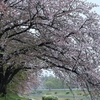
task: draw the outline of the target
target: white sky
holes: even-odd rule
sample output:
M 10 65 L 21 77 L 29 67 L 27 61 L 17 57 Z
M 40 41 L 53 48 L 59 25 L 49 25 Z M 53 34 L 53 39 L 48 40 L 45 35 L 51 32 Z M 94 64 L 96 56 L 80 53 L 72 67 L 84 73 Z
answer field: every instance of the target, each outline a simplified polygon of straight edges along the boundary
M 100 0 L 87 0 L 85 1 L 95 3 L 99 5 L 99 7 L 94 8 L 94 12 L 95 10 L 100 16 Z

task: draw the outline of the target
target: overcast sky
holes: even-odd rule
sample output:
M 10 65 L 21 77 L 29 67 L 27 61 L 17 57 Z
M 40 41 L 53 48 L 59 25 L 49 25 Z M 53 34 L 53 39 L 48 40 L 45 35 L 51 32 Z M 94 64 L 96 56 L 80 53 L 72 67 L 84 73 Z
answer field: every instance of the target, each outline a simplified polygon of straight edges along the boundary
M 86 1 L 95 3 L 99 5 L 100 6 L 100 0 L 86 0 Z M 97 7 L 94 9 L 99 15 L 100 13 L 100 7 Z

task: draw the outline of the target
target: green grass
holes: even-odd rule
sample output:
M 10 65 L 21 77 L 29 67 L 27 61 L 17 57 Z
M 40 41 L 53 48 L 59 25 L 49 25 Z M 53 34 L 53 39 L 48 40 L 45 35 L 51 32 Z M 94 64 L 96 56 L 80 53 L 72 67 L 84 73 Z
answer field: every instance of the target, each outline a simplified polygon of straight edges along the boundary
M 72 93 L 70 92 L 72 91 L 66 90 L 36 90 L 38 91 L 33 91 L 31 95 L 31 98 L 34 98 L 36 100 L 42 100 L 42 96 L 45 95 L 54 95 L 58 97 L 58 100 L 74 100 L 73 97 Z M 89 100 L 83 95 L 85 95 L 83 91 L 79 90 L 73 90 L 74 93 L 77 99 L 78 100 Z M 88 92 L 87 95 L 88 97 Z M 39 94 L 39 92 L 40 92 L 40 93 Z
M 8 93 L 5 97 L 0 97 L 0 100 L 28 100 L 26 98 L 22 97 L 20 97 L 16 94 L 12 93 Z

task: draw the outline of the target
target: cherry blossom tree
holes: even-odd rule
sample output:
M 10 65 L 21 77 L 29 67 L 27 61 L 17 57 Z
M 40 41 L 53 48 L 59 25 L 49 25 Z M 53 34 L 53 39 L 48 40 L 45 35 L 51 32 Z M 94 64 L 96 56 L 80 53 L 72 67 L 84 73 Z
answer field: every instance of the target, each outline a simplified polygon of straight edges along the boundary
M 25 95 L 23 94 L 27 93 L 29 94 L 33 89 L 37 89 L 39 85 L 39 75 L 38 73 L 37 75 L 37 71 L 32 72 L 34 71 L 31 70 L 27 70 L 29 71 L 21 71 L 15 75 L 15 76 L 7 87 L 7 90 L 13 92 L 13 93 L 17 93 L 21 95 Z M 41 71 L 38 72 L 39 73 Z
M 5 0 L 1 2 L 0 3 L 0 21 L 1 19 L 0 26 L 0 93 L 4 95 L 6 94 L 6 87 L 16 74 L 21 70 L 30 69 L 30 68 L 39 70 L 45 68 L 43 69 L 49 68 L 53 69 L 56 75 L 58 75 L 64 78 L 66 77 L 70 78 L 80 86 L 82 87 L 86 87 L 91 97 L 91 100 L 94 100 L 97 95 L 100 91 L 99 92 L 100 84 L 99 66 L 100 56 L 99 58 L 100 50 L 100 26 L 99 24 L 100 16 L 90 10 L 98 5 L 79 0 L 23 0 Z

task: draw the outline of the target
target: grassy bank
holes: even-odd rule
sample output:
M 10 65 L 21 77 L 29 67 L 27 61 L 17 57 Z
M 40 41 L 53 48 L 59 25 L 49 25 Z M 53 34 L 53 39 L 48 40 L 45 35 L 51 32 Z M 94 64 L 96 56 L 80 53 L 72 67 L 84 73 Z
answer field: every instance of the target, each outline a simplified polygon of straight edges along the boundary
M 26 98 L 22 97 L 20 97 L 16 94 L 12 93 L 8 93 L 5 97 L 0 97 L 0 100 L 28 100 Z

